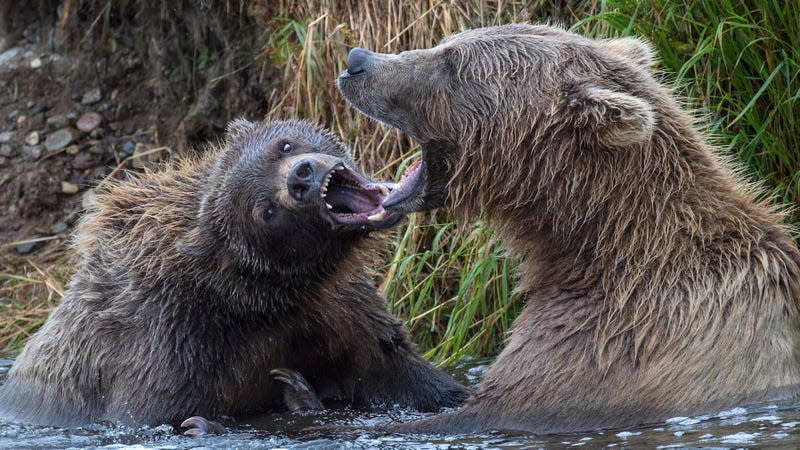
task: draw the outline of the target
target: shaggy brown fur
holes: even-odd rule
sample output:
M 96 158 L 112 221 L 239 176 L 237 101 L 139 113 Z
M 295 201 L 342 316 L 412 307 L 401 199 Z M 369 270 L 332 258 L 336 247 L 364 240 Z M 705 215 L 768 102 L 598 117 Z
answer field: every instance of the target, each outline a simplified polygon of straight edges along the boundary
M 372 226 L 339 223 L 322 201 L 319 179 L 345 165 L 341 172 L 359 176 L 344 146 L 330 133 L 303 121 L 252 123 L 240 120 L 230 124 L 226 145 L 202 159 L 138 177 L 104 190 L 82 223 L 76 239 L 80 263 L 63 300 L 19 356 L 0 391 L 0 416 L 20 421 L 52 425 L 77 425 L 102 420 L 136 424 L 174 423 L 192 415 L 239 415 L 281 408 L 281 385 L 270 378 L 269 370 L 281 367 L 302 371 L 322 400 L 367 407 L 370 403 L 399 404 L 427 411 L 460 404 L 467 397 L 463 388 L 416 355 L 398 320 L 389 314 L 365 267 L 374 257 L 377 239 L 367 238 Z M 313 174 L 316 184 L 294 197 L 291 174 L 304 161 L 326 161 L 322 172 Z M 398 215 L 388 217 L 379 228 L 397 223 Z M 334 203 L 330 181 L 327 200 Z
M 658 422 L 671 416 L 697 414 L 720 408 L 797 396 L 800 379 L 800 256 L 781 220 L 785 217 L 720 159 L 670 92 L 652 76 L 652 50 L 638 39 L 590 40 L 557 28 L 519 24 L 473 30 L 450 36 L 434 48 L 387 55 L 354 49 L 338 84 L 343 95 L 358 109 L 411 135 L 423 146 L 423 166 L 383 203 L 388 210 L 409 212 L 448 205 L 464 219 L 488 218 L 500 232 L 509 251 L 520 259 L 520 287 L 528 302 L 514 326 L 508 344 L 488 371 L 476 394 L 458 411 L 399 428 L 404 430 L 454 432 L 506 429 L 534 432 L 560 432 Z

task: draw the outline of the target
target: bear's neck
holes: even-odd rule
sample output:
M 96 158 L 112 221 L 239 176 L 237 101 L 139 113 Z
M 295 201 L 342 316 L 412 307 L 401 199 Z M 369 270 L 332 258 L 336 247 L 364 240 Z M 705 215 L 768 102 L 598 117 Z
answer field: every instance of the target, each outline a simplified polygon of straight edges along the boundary
M 457 214 L 463 219 L 487 218 L 500 230 L 506 248 L 520 259 L 521 288 L 525 291 L 569 291 L 580 297 L 613 298 L 621 304 L 643 300 L 633 294 L 656 270 L 684 257 L 696 257 L 718 245 L 726 252 L 725 241 L 738 241 L 743 245 L 756 246 L 767 236 L 779 240 L 782 247 L 791 248 L 791 243 L 780 224 L 781 215 L 756 200 L 752 189 L 737 180 L 732 171 L 717 160 L 701 134 L 692 128 L 690 117 L 679 113 L 675 119 L 663 119 L 644 148 L 610 150 L 566 145 L 552 149 L 552 141 L 529 139 L 513 150 L 477 145 L 467 165 L 462 165 L 451 183 L 451 192 L 458 193 L 451 201 Z M 614 279 L 623 276 L 632 281 L 630 286 L 618 286 Z M 480 161 L 492 161 L 491 165 L 481 166 Z

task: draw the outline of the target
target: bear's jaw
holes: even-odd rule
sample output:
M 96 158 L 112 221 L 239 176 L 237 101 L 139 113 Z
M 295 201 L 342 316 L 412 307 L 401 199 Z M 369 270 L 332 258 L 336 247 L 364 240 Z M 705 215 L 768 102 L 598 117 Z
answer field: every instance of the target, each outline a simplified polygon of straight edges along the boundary
M 320 186 L 320 194 L 327 210 L 327 214 L 334 226 L 359 227 L 363 229 L 381 229 L 390 227 L 396 224 L 403 215 L 396 213 L 390 213 L 383 208 L 382 204 L 394 187 L 393 183 L 374 182 L 340 164 L 332 169 L 326 176 Z

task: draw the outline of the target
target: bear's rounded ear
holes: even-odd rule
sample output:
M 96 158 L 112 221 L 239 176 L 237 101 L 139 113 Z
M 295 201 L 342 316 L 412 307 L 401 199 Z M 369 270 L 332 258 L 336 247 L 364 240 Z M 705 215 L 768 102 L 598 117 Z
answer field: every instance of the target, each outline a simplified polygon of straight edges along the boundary
M 576 87 L 569 95 L 569 106 L 573 122 L 580 131 L 589 130 L 594 139 L 608 147 L 622 147 L 639 144 L 648 140 L 652 134 L 655 124 L 655 115 L 652 106 L 645 100 L 629 94 L 598 87 L 590 84 L 584 84 Z
M 194 258 L 202 258 L 210 256 L 213 252 L 216 243 L 216 239 L 213 232 L 207 230 L 203 227 L 198 225 L 183 234 L 176 242 L 176 247 L 179 252 L 187 256 Z
M 229 142 L 239 140 L 247 136 L 256 128 L 256 124 L 243 118 L 237 118 L 226 125 L 226 141 Z
M 613 54 L 627 60 L 631 61 L 640 66 L 649 69 L 655 64 L 656 57 L 654 51 L 650 45 L 641 39 L 634 37 L 624 37 L 622 38 L 610 39 L 602 42 L 603 48 Z

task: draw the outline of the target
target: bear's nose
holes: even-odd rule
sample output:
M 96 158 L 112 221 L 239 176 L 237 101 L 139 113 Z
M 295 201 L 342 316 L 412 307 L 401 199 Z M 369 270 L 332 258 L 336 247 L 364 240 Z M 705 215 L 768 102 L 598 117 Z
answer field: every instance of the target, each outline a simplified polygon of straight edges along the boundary
M 311 163 L 307 161 L 300 161 L 292 168 L 287 180 L 287 186 L 290 194 L 298 201 L 306 198 L 314 181 L 314 170 Z
M 355 47 L 349 53 L 347 63 L 347 70 L 350 75 L 355 75 L 363 72 L 367 69 L 371 62 L 372 54 L 370 51 L 363 48 Z

